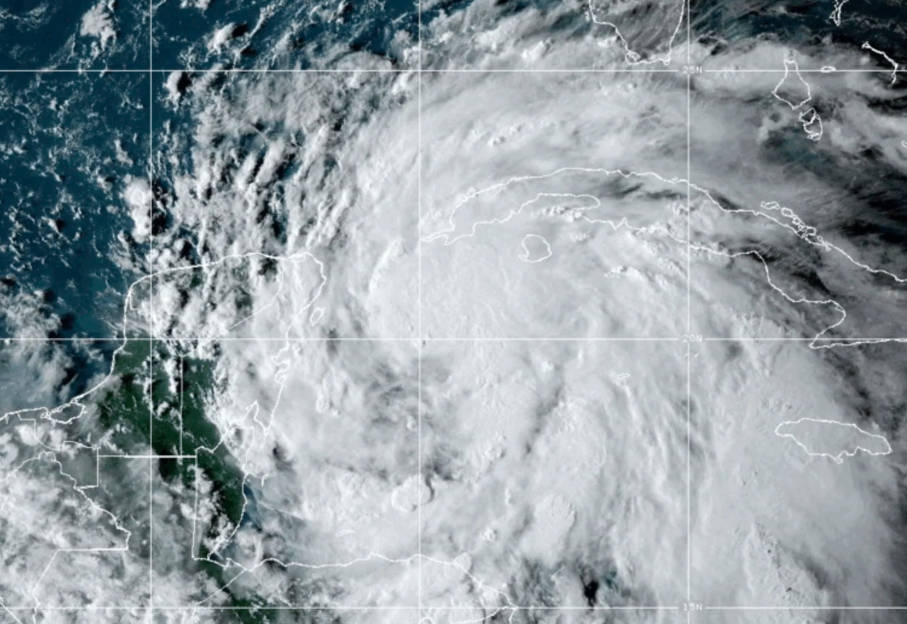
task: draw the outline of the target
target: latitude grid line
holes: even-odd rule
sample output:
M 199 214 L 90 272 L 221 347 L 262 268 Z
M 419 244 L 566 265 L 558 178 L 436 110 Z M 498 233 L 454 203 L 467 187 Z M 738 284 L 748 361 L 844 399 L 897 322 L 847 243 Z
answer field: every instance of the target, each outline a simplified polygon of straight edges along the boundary
M 154 611 L 244 611 L 248 610 L 265 611 L 420 611 L 419 606 L 288 606 L 284 605 L 232 606 L 204 604 L 200 605 L 155 605 Z M 703 611 L 768 611 L 779 610 L 802 611 L 824 610 L 831 611 L 907 611 L 907 606 L 858 606 L 850 605 L 800 606 L 794 605 L 781 607 L 767 606 L 738 606 L 728 605 L 712 606 L 704 605 Z M 595 611 L 599 612 L 618 611 L 681 611 L 681 606 L 584 606 L 517 606 L 500 607 L 499 612 L 536 611 Z M 133 610 L 138 611 L 147 611 L 152 608 L 148 605 L 82 605 L 78 606 L 41 606 L 38 611 L 61 612 L 98 611 L 104 610 L 119 611 Z M 428 608 L 440 611 L 475 611 L 475 606 L 446 606 Z M 4 605 L 3 609 L 10 611 L 32 611 L 35 606 L 17 605 Z
M 411 342 L 418 339 L 419 393 L 418 410 L 420 482 L 422 477 L 422 436 L 421 365 L 423 342 L 585 342 L 634 341 L 678 342 L 684 337 L 576 338 L 545 337 L 533 338 L 483 337 L 479 338 L 434 338 L 422 336 L 421 195 L 422 174 L 421 161 L 421 94 L 423 73 L 474 73 L 478 74 L 509 73 L 687 73 L 687 222 L 688 242 L 691 228 L 691 91 L 692 75 L 679 69 L 636 68 L 588 69 L 426 69 L 422 67 L 422 47 L 421 30 L 422 6 L 419 0 L 418 59 L 418 136 L 419 213 L 418 218 L 419 338 L 276 338 L 272 340 L 300 342 Z M 301 606 L 230 607 L 211 605 L 154 607 L 153 587 L 153 460 L 171 457 L 190 458 L 195 456 L 155 454 L 152 447 L 148 455 L 125 456 L 105 455 L 100 457 L 132 457 L 149 459 L 149 602 L 146 606 L 113 606 L 41 607 L 46 611 L 147 610 L 153 621 L 154 609 L 165 610 L 331 610 L 398 611 L 423 610 L 421 565 L 422 501 L 419 502 L 419 606 L 370 607 L 348 606 L 307 607 Z M 149 80 L 149 174 L 153 183 L 154 169 L 153 129 L 154 75 L 179 71 L 202 73 L 309 73 L 313 74 L 350 73 L 411 73 L 413 69 L 225 69 L 209 68 L 153 69 L 153 0 L 149 0 L 149 69 L 0 69 L 0 73 L 69 73 L 86 74 L 147 73 Z M 153 378 L 155 341 L 262 341 L 270 338 L 154 338 L 154 269 L 153 265 L 154 233 L 152 228 L 147 263 L 152 275 L 149 304 L 152 317 L 152 332 L 146 337 L 25 338 L 0 337 L 0 342 L 149 342 L 151 382 L 149 389 L 149 447 L 153 446 L 154 416 Z M 687 343 L 687 602 L 691 600 L 690 472 L 691 468 L 691 343 Z M 719 606 L 699 605 L 702 610 L 907 610 L 907 606 Z M 888 342 L 907 342 L 907 336 L 894 338 L 776 338 L 744 337 L 734 338 L 702 337 L 703 341 L 839 342 L 845 343 L 858 341 L 873 344 Z M 799 73 L 838 73 L 897 74 L 905 69 L 799 69 Z M 687 247 L 687 332 L 692 333 L 691 266 L 692 250 Z M 703 73 L 783 73 L 783 69 L 718 68 L 699 70 Z M 678 606 L 598 606 L 590 609 L 600 611 L 631 610 L 680 610 Z M 501 611 L 536 610 L 589 610 L 589 607 L 504 606 Z M 691 17 L 690 0 L 685 0 L 687 7 L 687 66 L 691 63 Z M 439 609 L 445 611 L 467 610 L 474 607 L 447 606 Z M 5 609 L 12 611 L 35 608 L 3 605 Z M 152 194 L 148 217 L 153 221 L 154 199 Z M 693 612 L 684 605 L 689 623 Z
M 152 338 L 148 336 L 129 337 L 81 337 L 59 338 L 46 337 L 34 338 L 12 337 L 0 337 L 1 343 L 39 343 L 94 342 L 136 343 L 156 341 L 161 342 L 272 342 L 314 343 L 325 342 L 402 343 L 419 341 L 418 337 L 299 337 L 292 338 L 274 337 L 222 337 L 212 338 L 184 337 Z M 651 337 L 560 337 L 556 336 L 546 337 L 423 337 L 422 341 L 428 343 L 474 342 L 478 343 L 497 342 L 675 342 L 685 340 L 688 334 L 677 336 Z M 702 336 L 702 342 L 790 342 L 794 343 L 815 342 L 828 342 L 841 343 L 841 346 L 859 346 L 850 343 L 864 345 L 907 342 L 907 336 L 897 337 L 843 337 L 839 338 L 827 337 L 812 338 L 806 337 L 767 337 L 751 336 L 729 337 L 716 337 Z
M 45 68 L 21 69 L 0 68 L 0 74 L 114 74 L 121 73 L 168 74 L 176 72 L 195 73 L 278 74 L 343 74 L 368 73 L 385 74 L 396 73 L 465 74 L 524 73 L 528 74 L 615 73 L 628 73 L 651 74 L 660 73 L 677 74 L 684 73 L 682 69 L 652 68 L 641 69 L 637 68 L 501 68 L 396 68 L 304 69 L 256 69 L 234 68 L 197 68 L 151 69 L 109 68 L 102 69 L 80 68 Z M 836 68 L 832 71 L 813 68 L 797 68 L 800 74 L 882 74 L 888 75 L 907 72 L 907 68 L 885 69 Z M 702 73 L 784 73 L 784 68 L 753 68 L 724 67 L 720 68 L 702 68 Z
M 245 611 L 249 610 L 262 611 L 389 611 L 419 611 L 419 606 L 288 606 L 284 605 L 262 606 L 229 606 L 204 604 L 191 606 L 185 605 L 155 605 L 154 611 Z M 816 606 L 798 606 L 794 605 L 782 607 L 762 606 L 711 606 L 705 605 L 703 611 L 768 611 L 779 610 L 802 611 L 822 610 L 833 611 L 907 611 L 907 606 L 864 606 L 842 605 Z M 510 606 L 501 608 L 499 612 L 540 611 L 594 611 L 598 612 L 619 611 L 665 611 L 678 612 L 682 608 L 677 606 L 637 606 L 597 606 L 593 607 L 571 606 Z M 40 607 L 39 611 L 60 612 L 97 611 L 105 610 L 116 611 L 148 611 L 151 607 L 147 605 L 82 605 L 80 606 L 52 606 Z M 440 611 L 476 611 L 474 606 L 448 606 L 428 608 Z M 10 611 L 32 611 L 35 606 L 13 605 L 4 605 L 3 609 Z

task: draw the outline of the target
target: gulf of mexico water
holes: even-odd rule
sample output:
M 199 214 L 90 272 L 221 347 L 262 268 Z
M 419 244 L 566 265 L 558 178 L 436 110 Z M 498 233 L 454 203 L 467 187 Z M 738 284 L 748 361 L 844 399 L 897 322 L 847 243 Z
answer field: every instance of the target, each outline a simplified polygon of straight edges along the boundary
M 0 320 L 0 335 L 20 337 L 116 337 L 122 334 L 122 306 L 128 286 L 146 272 L 147 240 L 138 240 L 133 233 L 135 225 L 124 195 L 132 180 L 147 178 L 149 146 L 149 77 L 144 74 L 13 73 L 0 75 L 0 144 L 3 172 L 0 181 L 0 199 L 5 225 L 0 232 L 0 296 L 4 305 Z

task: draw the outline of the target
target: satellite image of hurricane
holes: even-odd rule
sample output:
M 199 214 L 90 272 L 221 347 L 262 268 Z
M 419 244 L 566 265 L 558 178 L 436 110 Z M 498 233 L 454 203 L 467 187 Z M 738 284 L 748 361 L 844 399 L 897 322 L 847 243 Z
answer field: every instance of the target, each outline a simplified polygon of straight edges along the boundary
M 907 621 L 907 7 L 893 0 L 0 0 L 0 624 L 899 624 Z

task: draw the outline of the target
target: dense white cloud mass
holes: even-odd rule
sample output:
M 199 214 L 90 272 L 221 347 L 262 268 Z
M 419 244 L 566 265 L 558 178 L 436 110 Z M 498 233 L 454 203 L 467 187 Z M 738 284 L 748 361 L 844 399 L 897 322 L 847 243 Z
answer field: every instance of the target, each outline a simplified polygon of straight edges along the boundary
M 79 34 L 85 36 L 95 37 L 99 40 L 96 48 L 93 54 L 96 56 L 107 47 L 109 41 L 116 38 L 116 31 L 112 15 L 112 11 L 115 6 L 115 2 L 110 1 L 106 3 L 103 0 L 83 15 Z
M 906 127 L 887 73 L 821 72 L 822 67 L 874 66 L 881 58 L 843 44 L 801 47 L 767 38 L 728 42 L 704 35 L 687 43 L 680 3 L 573 3 L 516 10 L 481 1 L 461 10 L 426 6 L 423 72 L 404 71 L 417 50 L 402 25 L 394 40 L 399 59 L 359 51 L 334 61 L 343 73 L 167 71 L 153 82 L 155 148 L 150 170 L 105 177 L 104 168 L 141 161 L 117 139 L 92 173 L 119 209 L 118 262 L 137 273 L 115 326 L 130 341 L 92 344 L 3 343 L 0 349 L 0 612 L 23 622 L 140 622 L 205 622 L 685 622 L 684 604 L 702 622 L 897 622 L 898 611 L 839 608 L 904 605 L 902 496 L 905 260 L 900 252 Z M 247 24 L 230 15 L 211 23 L 187 59 L 241 58 L 259 30 L 283 46 L 262 51 L 265 64 L 286 56 L 288 37 L 268 29 L 286 7 L 278 2 Z M 0 288 L 6 326 L 22 337 L 46 336 L 64 323 L 9 279 Z M 105 49 L 112 6 L 99 3 L 81 25 Z M 697 610 L 696 605 L 772 607 L 764 610 Z M 179 11 L 216 10 L 203 2 L 184 2 Z M 338 24 L 348 10 L 331 8 Z

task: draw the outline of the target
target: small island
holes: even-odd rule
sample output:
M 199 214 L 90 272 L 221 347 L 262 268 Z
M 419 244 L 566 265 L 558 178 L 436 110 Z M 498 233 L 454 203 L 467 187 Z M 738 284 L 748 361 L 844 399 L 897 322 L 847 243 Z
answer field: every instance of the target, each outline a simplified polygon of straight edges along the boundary
M 802 418 L 795 421 L 784 421 L 775 428 L 776 435 L 790 438 L 809 455 L 829 457 L 839 464 L 843 463 L 844 457 L 853 457 L 860 451 L 873 455 L 886 455 L 892 452 L 891 446 L 883 436 L 866 432 L 854 424 L 818 419 Z

